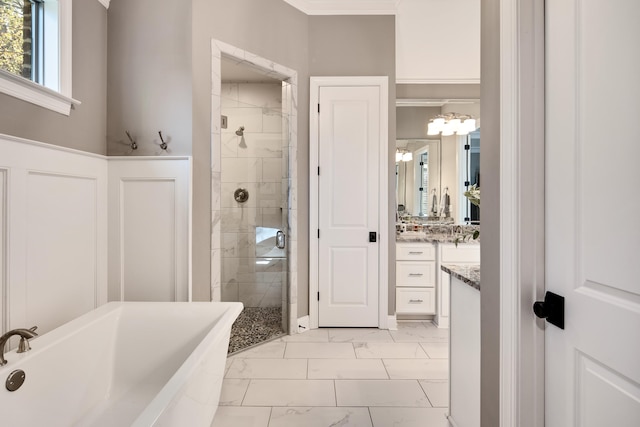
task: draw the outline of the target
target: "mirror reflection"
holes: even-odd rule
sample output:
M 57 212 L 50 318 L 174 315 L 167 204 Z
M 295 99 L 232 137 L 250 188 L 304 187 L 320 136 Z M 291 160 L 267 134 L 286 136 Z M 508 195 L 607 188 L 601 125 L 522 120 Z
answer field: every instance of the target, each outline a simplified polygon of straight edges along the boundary
M 414 101 L 411 105 L 398 104 L 396 112 L 397 120 L 397 134 L 395 158 L 396 178 L 396 200 L 398 220 L 426 223 L 480 224 L 479 209 L 470 204 L 463 193 L 473 184 L 480 186 L 480 107 L 479 100 L 422 100 L 418 103 Z M 437 133 L 432 125 L 428 132 L 429 124 L 440 118 L 447 118 L 445 127 L 438 126 Z M 465 117 L 473 120 L 464 125 Z M 454 127 L 448 127 L 452 118 Z

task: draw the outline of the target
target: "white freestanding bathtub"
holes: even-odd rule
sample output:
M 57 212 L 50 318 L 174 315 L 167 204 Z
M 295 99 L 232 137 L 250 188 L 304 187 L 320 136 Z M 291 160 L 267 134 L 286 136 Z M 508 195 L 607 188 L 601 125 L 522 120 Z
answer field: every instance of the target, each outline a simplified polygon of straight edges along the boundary
M 0 424 L 13 427 L 68 426 L 140 427 L 155 426 L 210 426 L 218 405 L 224 371 L 231 325 L 242 310 L 242 303 L 126 303 L 117 302 L 107 304 L 31 341 L 32 350 L 22 354 L 6 353 L 7 365 L 0 368 Z M 12 393 L 3 386 L 9 373 L 21 368 L 27 376 L 22 387 Z

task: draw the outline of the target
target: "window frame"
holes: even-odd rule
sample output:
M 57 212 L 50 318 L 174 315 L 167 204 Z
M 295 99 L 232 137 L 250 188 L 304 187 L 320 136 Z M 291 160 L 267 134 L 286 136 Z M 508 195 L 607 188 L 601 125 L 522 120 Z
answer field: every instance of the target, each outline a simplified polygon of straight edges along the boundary
M 69 116 L 72 105 L 79 105 L 80 102 L 72 98 L 72 0 L 57 0 L 58 7 L 57 20 L 57 66 L 57 72 L 45 74 L 45 84 L 48 78 L 56 78 L 56 85 L 51 84 L 55 89 L 0 69 L 0 92 L 64 115 Z M 45 20 L 48 12 L 45 8 Z M 51 16 L 46 22 L 51 22 Z

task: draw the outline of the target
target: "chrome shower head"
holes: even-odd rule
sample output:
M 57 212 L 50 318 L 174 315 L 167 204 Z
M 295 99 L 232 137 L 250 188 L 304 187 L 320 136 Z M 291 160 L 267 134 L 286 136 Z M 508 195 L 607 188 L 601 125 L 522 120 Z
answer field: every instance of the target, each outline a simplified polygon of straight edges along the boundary
M 238 130 L 234 133 L 239 136 L 243 136 L 244 130 L 245 130 L 244 126 L 240 126 Z

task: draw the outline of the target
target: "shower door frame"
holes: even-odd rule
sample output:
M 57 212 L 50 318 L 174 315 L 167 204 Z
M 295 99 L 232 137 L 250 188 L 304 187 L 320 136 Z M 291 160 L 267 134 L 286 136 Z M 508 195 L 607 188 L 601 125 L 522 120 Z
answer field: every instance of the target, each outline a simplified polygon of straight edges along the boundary
M 288 188 L 286 196 L 287 202 L 287 228 L 286 232 L 287 242 L 287 301 L 283 309 L 287 310 L 288 324 L 288 334 L 298 333 L 297 308 L 297 233 L 298 229 L 297 214 L 297 112 L 298 84 L 296 71 L 259 56 L 213 38 L 211 44 L 212 62 L 211 66 L 212 76 L 211 156 L 211 280 L 211 301 L 221 301 L 222 269 L 221 190 L 221 170 L 222 166 L 221 147 L 221 99 L 222 83 L 221 62 L 222 56 L 236 61 L 272 78 L 280 80 L 284 83 L 282 100 L 283 116 L 289 117 L 287 129 L 283 129 L 288 141 Z

